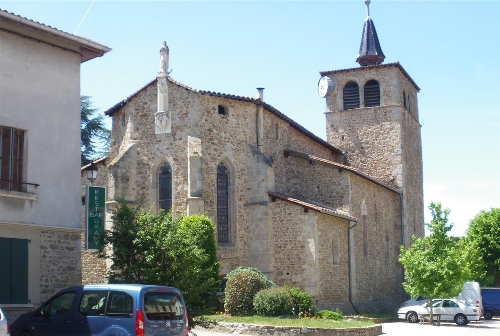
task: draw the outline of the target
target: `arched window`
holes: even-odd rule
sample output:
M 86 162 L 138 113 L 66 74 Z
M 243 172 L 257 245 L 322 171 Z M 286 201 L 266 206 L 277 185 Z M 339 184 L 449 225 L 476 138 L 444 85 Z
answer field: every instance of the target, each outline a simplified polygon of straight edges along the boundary
M 353 82 L 348 82 L 344 87 L 344 110 L 347 110 L 360 107 L 359 106 L 359 87 L 357 83 Z
M 168 211 L 172 208 L 172 173 L 171 168 L 167 165 L 162 165 L 159 170 L 158 182 L 159 184 L 158 189 L 159 193 L 158 197 L 159 201 L 159 208 Z
M 375 80 L 370 80 L 365 84 L 364 89 L 364 93 L 365 107 L 381 106 L 380 105 L 380 91 L 379 82 Z
M 359 88 L 357 83 L 350 81 L 352 82 L 349 82 L 344 86 L 343 93 L 344 108 L 345 110 L 349 109 L 360 108 Z
M 217 232 L 218 242 L 226 243 L 230 242 L 229 212 L 229 169 L 222 163 L 220 163 L 217 168 Z

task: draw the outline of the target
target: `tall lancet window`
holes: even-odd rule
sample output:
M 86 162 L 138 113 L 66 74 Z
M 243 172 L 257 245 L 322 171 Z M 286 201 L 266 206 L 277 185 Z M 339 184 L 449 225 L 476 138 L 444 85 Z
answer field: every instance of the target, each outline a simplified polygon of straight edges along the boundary
M 229 169 L 222 163 L 217 166 L 217 232 L 218 242 L 225 243 L 230 243 L 229 210 Z
M 365 84 L 364 89 L 364 93 L 365 107 L 369 107 L 380 106 L 380 91 L 379 82 L 375 80 L 370 80 Z
M 172 208 L 172 173 L 171 168 L 167 165 L 162 165 L 159 170 L 159 176 L 158 180 L 159 186 L 158 191 L 159 189 L 159 208 L 168 211 Z
M 360 107 L 359 88 L 358 84 L 356 82 L 350 81 L 352 82 L 349 82 L 344 86 L 343 93 L 344 110 L 358 108 Z

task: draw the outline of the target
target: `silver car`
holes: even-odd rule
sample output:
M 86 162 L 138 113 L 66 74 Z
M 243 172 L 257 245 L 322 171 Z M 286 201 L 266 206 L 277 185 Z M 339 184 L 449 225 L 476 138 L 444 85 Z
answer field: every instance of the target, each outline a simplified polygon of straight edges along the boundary
M 452 321 L 459 325 L 467 325 L 471 321 L 477 321 L 480 319 L 481 311 L 479 307 L 475 307 L 470 305 L 465 301 L 454 299 L 437 299 L 432 301 L 432 305 L 433 315 L 440 316 L 440 321 Z M 419 319 L 430 316 L 431 303 L 420 306 L 415 309 Z
M 1 309 L 0 310 L 0 336 L 10 336 L 9 326 L 6 318 Z

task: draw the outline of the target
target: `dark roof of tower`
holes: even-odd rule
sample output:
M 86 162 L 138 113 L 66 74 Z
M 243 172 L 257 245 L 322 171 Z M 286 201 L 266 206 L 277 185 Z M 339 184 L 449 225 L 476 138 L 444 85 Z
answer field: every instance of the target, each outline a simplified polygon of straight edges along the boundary
M 369 15 L 368 15 L 365 20 L 361 42 L 359 52 L 358 58 L 356 60 L 361 66 L 376 65 L 380 64 L 384 61 L 385 57 L 384 53 L 382 51 L 374 24 Z

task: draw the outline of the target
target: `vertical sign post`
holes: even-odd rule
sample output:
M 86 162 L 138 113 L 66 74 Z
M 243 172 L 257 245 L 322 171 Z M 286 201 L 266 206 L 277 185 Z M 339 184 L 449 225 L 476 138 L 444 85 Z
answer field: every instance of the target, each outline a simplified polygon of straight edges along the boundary
M 86 190 L 86 213 L 87 235 L 87 249 L 99 249 L 99 236 L 104 232 L 105 216 L 105 187 L 100 187 L 88 186 Z

